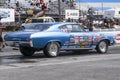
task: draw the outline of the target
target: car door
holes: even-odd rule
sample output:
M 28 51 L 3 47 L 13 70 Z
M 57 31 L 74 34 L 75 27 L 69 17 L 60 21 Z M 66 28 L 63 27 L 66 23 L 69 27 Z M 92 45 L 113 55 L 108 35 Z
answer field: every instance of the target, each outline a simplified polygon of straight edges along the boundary
M 87 32 L 78 24 L 72 24 L 70 25 L 66 25 L 68 32 L 70 36 L 69 43 L 69 48 L 90 48 L 92 44 L 92 38 L 93 38 L 91 34 L 89 33 L 91 32 Z

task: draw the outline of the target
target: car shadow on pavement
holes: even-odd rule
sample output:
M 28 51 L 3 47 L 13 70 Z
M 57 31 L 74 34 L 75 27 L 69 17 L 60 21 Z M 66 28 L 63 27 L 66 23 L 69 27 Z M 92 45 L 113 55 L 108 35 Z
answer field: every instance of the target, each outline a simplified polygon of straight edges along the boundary
M 80 50 L 78 51 L 65 51 L 60 53 L 59 56 L 62 56 L 60 57 L 65 56 L 83 56 L 92 55 L 99 54 L 97 52 L 92 50 L 91 52 L 91 50 L 87 51 Z
M 44 52 L 38 52 L 33 55 L 34 56 L 26 57 L 20 54 L 16 54 L 14 55 L 12 54 L 0 56 L 0 65 L 5 64 L 9 64 L 13 63 L 11 64 L 16 63 L 35 63 L 39 61 L 47 61 L 53 59 L 60 59 L 67 58 L 65 59 L 70 58 L 79 57 L 93 55 L 106 55 L 104 54 L 97 53 L 95 50 L 91 50 L 89 51 L 61 51 L 57 57 L 53 57 L 51 58 L 47 57 L 42 53 Z M 112 54 L 112 53 L 108 51 L 109 52 L 105 54 Z

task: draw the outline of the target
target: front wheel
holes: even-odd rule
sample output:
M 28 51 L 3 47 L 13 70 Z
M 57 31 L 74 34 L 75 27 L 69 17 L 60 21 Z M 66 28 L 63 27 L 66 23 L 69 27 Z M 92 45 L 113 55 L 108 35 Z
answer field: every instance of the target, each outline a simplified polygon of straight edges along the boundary
M 96 51 L 99 53 L 106 53 L 108 50 L 108 43 L 105 41 L 101 41 L 96 47 Z
M 60 46 L 58 42 L 50 42 L 50 44 L 49 42 L 43 50 L 44 54 L 48 57 L 56 57 L 57 56 L 59 52 Z
M 27 56 L 32 56 L 33 55 L 35 51 L 32 49 L 28 47 L 24 47 L 20 46 L 19 49 L 20 47 L 20 51 L 22 55 Z

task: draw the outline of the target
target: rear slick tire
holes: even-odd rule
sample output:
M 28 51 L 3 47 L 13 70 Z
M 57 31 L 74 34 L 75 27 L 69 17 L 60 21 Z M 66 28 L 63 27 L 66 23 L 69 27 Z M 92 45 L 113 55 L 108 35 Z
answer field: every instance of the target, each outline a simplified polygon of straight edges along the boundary
M 20 49 L 21 54 L 28 57 L 33 55 L 35 51 L 32 49 L 28 47 L 23 47 L 21 46 L 19 47 Z

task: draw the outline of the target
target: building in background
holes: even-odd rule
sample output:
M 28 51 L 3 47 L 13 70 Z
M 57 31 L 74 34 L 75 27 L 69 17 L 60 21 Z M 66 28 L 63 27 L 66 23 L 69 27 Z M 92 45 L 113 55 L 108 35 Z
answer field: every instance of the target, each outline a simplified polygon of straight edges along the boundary
M 89 8 L 90 7 L 92 7 L 98 10 L 105 10 L 111 8 L 116 8 L 120 7 L 120 0 L 76 0 L 76 6 L 77 4 L 76 8 L 78 9 L 85 10 Z
M 0 0 L 0 6 L 3 6 L 5 4 L 5 0 Z

